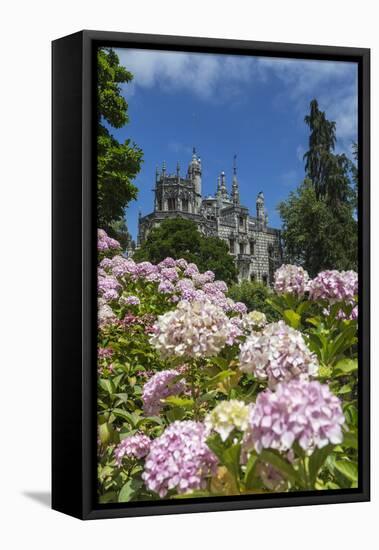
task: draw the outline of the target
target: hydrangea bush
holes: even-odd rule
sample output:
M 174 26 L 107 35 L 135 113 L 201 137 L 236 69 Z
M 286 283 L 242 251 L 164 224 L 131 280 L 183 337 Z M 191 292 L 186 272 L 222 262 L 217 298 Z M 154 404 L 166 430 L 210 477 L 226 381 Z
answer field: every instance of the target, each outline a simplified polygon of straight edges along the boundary
M 146 262 L 137 263 L 122 255 L 119 244 L 100 229 L 98 235 L 98 492 L 100 503 L 257 493 L 343 489 L 357 486 L 357 392 L 358 382 L 357 349 L 358 281 L 355 272 L 324 271 L 312 280 L 301 267 L 285 265 L 278 268 L 268 302 L 281 320 L 269 323 L 261 311 L 248 312 L 244 303 L 232 301 L 225 282 L 216 280 L 213 271 L 201 273 L 197 266 L 181 258 L 167 258 L 156 265 Z

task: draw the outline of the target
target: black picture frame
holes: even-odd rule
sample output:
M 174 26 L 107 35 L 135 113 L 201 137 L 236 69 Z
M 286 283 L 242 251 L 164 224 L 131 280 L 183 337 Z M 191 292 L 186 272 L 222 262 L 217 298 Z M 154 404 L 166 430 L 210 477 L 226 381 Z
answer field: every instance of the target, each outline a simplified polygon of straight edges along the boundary
M 83 519 L 90 519 L 290 506 L 367 501 L 370 497 L 370 237 L 370 50 L 360 48 L 274 43 L 234 40 L 122 33 L 85 30 L 54 41 L 52 45 L 52 75 L 53 115 L 52 132 L 53 230 L 52 358 L 52 509 Z M 96 390 L 96 190 L 94 179 L 96 160 L 95 150 L 96 108 L 95 95 L 95 50 L 100 45 L 180 51 L 266 56 L 305 59 L 352 61 L 358 62 L 359 97 L 358 122 L 359 146 L 359 294 L 360 308 L 359 333 L 359 488 L 328 491 L 217 498 L 101 505 L 96 504 L 96 429 L 95 412 Z

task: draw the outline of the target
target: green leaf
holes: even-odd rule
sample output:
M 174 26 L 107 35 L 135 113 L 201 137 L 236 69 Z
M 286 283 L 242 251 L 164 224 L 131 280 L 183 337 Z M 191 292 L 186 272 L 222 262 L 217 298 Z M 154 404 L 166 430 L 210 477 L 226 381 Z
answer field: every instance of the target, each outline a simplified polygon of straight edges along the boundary
M 248 489 L 254 488 L 255 484 L 254 483 L 256 479 L 257 476 L 256 471 L 256 467 L 258 463 L 258 458 L 255 454 L 251 454 L 246 465 L 245 475 L 244 479 L 245 487 Z
M 105 422 L 99 425 L 99 437 L 102 444 L 106 444 L 110 443 L 113 439 L 115 435 L 115 431 L 110 423 Z
M 300 315 L 294 311 L 289 309 L 285 309 L 283 313 L 283 316 L 285 320 L 291 327 L 296 329 L 299 327 L 301 319 L 301 315 Z
M 218 383 L 231 376 L 236 374 L 235 371 L 229 369 L 229 370 L 222 371 L 217 374 L 217 375 L 213 377 L 207 382 L 207 386 L 214 386 L 218 384 Z
M 183 398 L 176 396 L 170 396 L 163 400 L 161 400 L 168 404 L 176 407 L 189 408 L 193 408 L 194 404 L 193 400 L 189 398 Z
M 213 363 L 223 370 L 228 369 L 229 363 L 225 358 L 219 357 L 212 357 L 212 363 Z
M 335 393 L 339 395 L 343 395 L 351 392 L 352 390 L 352 388 L 350 384 L 345 384 L 335 392 Z
M 99 384 L 102 389 L 111 395 L 115 392 L 115 389 L 113 384 L 111 380 L 109 379 L 100 378 L 99 380 Z
M 316 449 L 312 454 L 309 459 L 309 472 L 310 482 L 313 488 L 316 481 L 318 473 L 324 464 L 326 459 L 333 449 L 332 444 L 327 446 L 320 449 Z
M 234 478 L 237 484 L 239 480 L 240 464 L 240 460 L 241 444 L 236 444 L 226 449 L 223 454 L 223 463 Z
M 299 478 L 298 474 L 291 464 L 285 459 L 274 451 L 263 450 L 260 456 L 260 461 L 267 462 L 280 472 L 292 485 L 301 485 L 301 481 Z
M 109 491 L 111 492 L 107 492 L 99 496 L 99 503 L 103 504 L 104 503 L 115 502 L 117 499 L 117 493 L 113 491 Z
M 352 462 L 344 461 L 336 461 L 335 464 L 335 468 L 346 478 L 350 481 L 355 483 L 358 479 L 358 469 L 356 464 Z
M 124 410 L 119 408 L 112 409 L 112 413 L 116 416 L 125 420 L 134 427 L 137 423 L 139 419 L 140 418 L 136 415 L 132 413 L 130 413 Z
M 128 394 L 126 393 L 118 393 L 114 395 L 119 398 L 120 402 L 121 402 L 126 404 L 128 400 Z
M 118 497 L 118 502 L 129 502 L 135 495 L 142 486 L 142 481 L 137 479 L 129 479 L 124 485 L 121 489 L 119 494 Z
M 184 409 L 180 407 L 175 407 L 167 411 L 166 415 L 169 422 L 173 422 L 177 420 L 182 420 L 184 417 L 186 413 Z
M 300 316 L 304 314 L 311 306 L 311 302 L 307 301 L 304 301 L 300 303 L 296 309 L 296 311 Z
M 357 432 L 348 432 L 344 434 L 343 446 L 349 448 L 357 449 L 358 447 L 358 436 Z
M 207 439 L 207 444 L 220 461 L 228 470 L 238 485 L 239 480 L 240 460 L 240 454 L 241 448 L 240 443 L 227 448 L 227 443 L 222 441 L 219 435 L 215 434 Z
M 340 373 L 345 375 L 355 371 L 358 369 L 358 363 L 357 359 L 350 359 L 346 358 L 339 361 L 338 361 L 334 368 L 336 374 Z

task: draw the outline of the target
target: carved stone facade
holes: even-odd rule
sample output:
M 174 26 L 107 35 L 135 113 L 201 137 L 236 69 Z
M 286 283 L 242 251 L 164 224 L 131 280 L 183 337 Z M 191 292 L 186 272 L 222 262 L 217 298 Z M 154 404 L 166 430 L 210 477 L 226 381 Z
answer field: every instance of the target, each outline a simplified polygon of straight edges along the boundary
M 261 191 L 256 198 L 256 215 L 252 217 L 247 207 L 241 205 L 235 158 L 234 157 L 231 193 L 228 192 L 225 173 L 221 172 L 218 178 L 216 194 L 202 197 L 202 170 L 201 161 L 194 148 L 191 162 L 188 168 L 186 177 L 181 177 L 178 163 L 175 174 L 168 174 L 164 163 L 161 171 L 157 170 L 154 192 L 154 212 L 145 216 L 140 215 L 137 247 L 142 244 L 153 227 L 159 225 L 164 219 L 179 217 L 193 220 L 205 236 L 217 236 L 227 242 L 230 253 L 235 259 L 239 280 L 254 280 L 270 284 L 275 270 L 281 263 L 282 256 L 280 230 L 268 227 L 268 218 L 264 205 L 264 196 Z

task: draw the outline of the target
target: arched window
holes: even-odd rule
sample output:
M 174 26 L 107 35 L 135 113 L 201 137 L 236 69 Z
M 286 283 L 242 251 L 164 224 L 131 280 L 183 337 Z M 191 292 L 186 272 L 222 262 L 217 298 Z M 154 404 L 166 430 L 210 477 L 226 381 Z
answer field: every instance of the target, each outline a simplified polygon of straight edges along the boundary
M 171 211 L 176 210 L 176 202 L 175 198 L 168 198 L 168 210 Z

